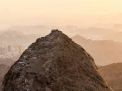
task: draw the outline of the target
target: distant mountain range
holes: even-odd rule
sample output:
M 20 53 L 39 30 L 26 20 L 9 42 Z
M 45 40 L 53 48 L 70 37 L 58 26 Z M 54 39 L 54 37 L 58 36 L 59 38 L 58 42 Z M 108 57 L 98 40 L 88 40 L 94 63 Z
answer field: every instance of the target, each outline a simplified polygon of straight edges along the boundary
M 112 64 L 105 66 L 99 68 L 99 71 L 103 78 L 107 81 L 109 86 L 111 86 L 114 90 L 115 91 L 122 91 L 122 63 L 115 63 L 113 64 Z
M 1 32 L 0 35 L 0 45 L 1 43 L 0 48 L 0 59 L 1 57 L 4 58 L 8 58 L 17 56 L 21 56 L 20 55 L 30 44 L 36 40 L 37 37 L 38 39 L 39 35 L 26 35 L 20 32 L 14 31 L 4 31 L 6 32 Z
M 122 51 L 122 44 L 121 42 L 117 42 L 110 40 L 93 40 L 87 39 L 83 37 L 80 36 L 82 35 L 76 35 L 71 38 L 77 43 L 82 46 L 94 57 L 95 61 L 98 65 L 103 65 L 110 64 L 116 62 L 122 62 L 121 59 L 122 61 L 122 55 L 121 57 Z M 4 31 L 6 32 L 1 32 L 0 35 L 0 58 L 6 58 L 6 57 L 8 58 L 13 57 L 20 56 L 23 51 L 33 42 L 36 41 L 37 37 L 38 38 L 43 36 L 40 34 L 25 34 L 21 32 L 17 31 Z M 73 33 L 73 30 L 72 31 Z
M 122 32 L 117 32 L 119 33 L 115 33 L 105 37 L 105 39 L 112 40 L 119 42 L 122 42 Z
M 113 34 L 117 33 L 119 32 L 115 30 L 117 29 L 111 28 L 105 28 L 97 26 L 95 27 L 81 28 L 77 26 L 73 25 L 59 26 L 50 26 L 46 25 L 48 26 L 44 25 L 27 25 L 23 26 L 14 26 L 10 27 L 7 29 L 5 30 L 12 31 L 21 31 L 22 33 L 29 34 L 39 34 L 40 36 L 44 36 L 48 34 L 49 33 L 51 29 L 56 29 L 56 28 L 61 30 L 65 33 L 71 37 L 72 36 L 74 36 L 78 34 L 81 36 L 83 36 L 83 37 L 96 40 L 105 39 L 106 37 L 107 35 L 107 37 Z
M 122 43 L 119 42 L 115 42 L 111 40 L 94 40 L 86 39 L 78 35 L 75 36 L 71 38 L 77 43 L 85 48 L 90 54 L 91 55 L 92 55 L 95 60 L 95 62 L 99 65 L 104 65 L 113 63 L 122 62 Z
M 7 43 L 15 45 L 16 44 L 20 44 L 23 45 L 21 44 L 25 45 L 34 41 L 38 35 L 33 35 L 35 34 L 31 35 L 26 35 L 21 32 L 15 31 L 7 31 L 0 33 L 0 40 L 1 44 L 9 44 Z

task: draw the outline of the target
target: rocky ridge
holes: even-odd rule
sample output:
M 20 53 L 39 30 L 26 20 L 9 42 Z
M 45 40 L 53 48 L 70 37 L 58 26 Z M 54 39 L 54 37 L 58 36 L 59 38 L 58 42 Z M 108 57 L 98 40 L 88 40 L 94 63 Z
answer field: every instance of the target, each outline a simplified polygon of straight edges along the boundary
M 71 39 L 60 31 L 56 30 L 53 30 L 50 34 L 45 37 L 44 37 L 37 39 L 35 43 L 34 43 L 26 50 L 24 52 L 17 62 L 13 65 L 5 76 L 4 78 L 3 85 L 3 91 L 111 91 L 111 90 L 103 79 L 99 74 L 97 71 L 97 68 L 92 57 L 80 46 L 72 41 Z

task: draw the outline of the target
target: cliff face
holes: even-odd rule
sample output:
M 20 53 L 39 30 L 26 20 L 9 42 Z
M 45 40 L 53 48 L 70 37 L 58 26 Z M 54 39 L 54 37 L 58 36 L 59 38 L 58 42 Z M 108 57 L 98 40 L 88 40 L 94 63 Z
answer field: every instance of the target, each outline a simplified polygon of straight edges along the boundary
M 3 86 L 3 91 L 111 91 L 102 78 L 98 73 L 96 70 L 96 66 L 93 59 L 85 50 L 75 43 L 73 41 L 60 31 L 57 30 L 53 30 L 50 34 L 45 37 L 37 39 L 37 41 L 30 46 L 22 55 L 19 59 L 10 69 L 6 75 L 4 79 Z

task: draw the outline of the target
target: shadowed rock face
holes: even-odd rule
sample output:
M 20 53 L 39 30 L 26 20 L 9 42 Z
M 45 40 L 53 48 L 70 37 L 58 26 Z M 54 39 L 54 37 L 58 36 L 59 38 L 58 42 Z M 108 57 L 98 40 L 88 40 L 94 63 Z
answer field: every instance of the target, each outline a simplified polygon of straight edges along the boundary
M 75 43 L 73 41 L 60 31 L 56 30 L 53 30 L 50 34 L 45 37 L 37 39 L 37 41 L 30 46 L 22 55 L 19 59 L 10 69 L 6 75 L 4 79 L 3 86 L 3 91 L 111 91 L 104 81 L 101 77 L 96 70 L 96 66 L 93 60 L 93 59 L 85 50 Z

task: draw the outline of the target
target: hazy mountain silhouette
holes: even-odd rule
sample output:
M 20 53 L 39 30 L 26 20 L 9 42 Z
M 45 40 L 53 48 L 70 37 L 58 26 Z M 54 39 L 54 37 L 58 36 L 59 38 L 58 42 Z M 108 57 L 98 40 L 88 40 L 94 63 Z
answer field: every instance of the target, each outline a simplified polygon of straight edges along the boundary
M 112 64 L 105 66 L 99 68 L 99 71 L 102 76 L 114 90 L 115 91 L 122 91 L 122 63 L 116 63 Z
M 100 39 L 104 39 L 104 36 L 107 36 L 111 34 L 117 33 L 117 31 L 115 31 L 112 29 L 100 27 L 96 27 L 82 28 L 79 27 L 74 25 L 58 26 L 39 25 L 26 25 L 24 26 L 14 26 L 7 29 L 10 31 L 20 31 L 27 34 L 40 34 L 40 36 L 44 36 L 50 32 L 50 29 L 57 28 L 59 28 L 65 33 L 69 36 L 76 36 L 74 35 L 79 34 L 84 37 L 87 38 L 99 40 Z
M 2 91 L 2 87 L 1 87 L 4 76 L 7 72 L 9 68 L 9 66 L 4 64 L 0 64 L 0 91 Z
M 6 32 L 1 32 L 0 35 L 0 45 L 1 43 L 0 48 L 0 58 L 8 58 L 15 57 L 19 57 L 21 54 L 27 47 L 28 46 L 33 42 L 35 41 L 35 39 L 40 35 L 33 35 L 35 34 L 31 35 L 26 35 L 20 32 L 14 31 L 4 31 Z
M 122 42 L 122 32 L 117 32 L 119 33 L 115 33 L 105 37 L 105 39 L 112 40 L 119 42 Z
M 122 43 L 119 42 L 115 42 L 111 40 L 94 40 L 86 39 L 78 35 L 75 36 L 71 38 L 77 43 L 84 47 L 94 58 L 96 63 L 99 65 L 103 65 L 110 64 L 116 62 L 122 62 L 121 59 L 122 61 L 122 55 L 121 57 L 122 51 Z
M 6 32 L 2 32 L 0 35 L 0 42 L 3 44 L 8 44 L 6 43 L 10 44 L 17 45 L 21 44 L 22 46 L 22 44 L 25 45 L 34 41 L 36 38 L 35 37 L 37 36 L 31 35 L 26 35 L 21 32 L 15 31 L 4 31 Z

